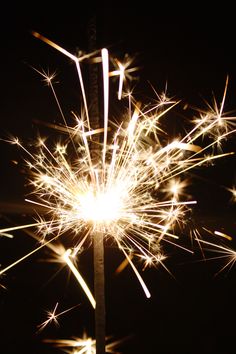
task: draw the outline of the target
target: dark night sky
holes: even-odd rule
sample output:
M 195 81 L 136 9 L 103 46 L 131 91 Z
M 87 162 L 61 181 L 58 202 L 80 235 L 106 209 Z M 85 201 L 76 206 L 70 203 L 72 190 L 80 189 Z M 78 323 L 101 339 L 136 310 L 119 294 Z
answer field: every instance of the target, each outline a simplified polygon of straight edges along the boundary
M 227 74 L 229 78 L 228 92 L 225 107 L 227 111 L 236 109 L 236 66 L 234 11 L 232 6 L 225 2 L 208 9 L 205 2 L 194 2 L 190 7 L 177 3 L 173 6 L 168 2 L 159 4 L 130 4 L 115 2 L 84 5 L 80 8 L 80 1 L 68 1 L 58 5 L 55 1 L 45 2 L 19 3 L 11 1 L 1 9 L 1 137 L 16 135 L 26 139 L 33 138 L 40 128 L 34 122 L 38 120 L 54 122 L 57 118 L 58 113 L 50 92 L 42 83 L 40 77 L 30 67 L 58 72 L 58 88 L 66 111 L 77 105 L 78 91 L 77 84 L 73 79 L 73 68 L 69 61 L 59 53 L 31 35 L 30 31 L 35 30 L 72 52 L 79 49 L 87 51 L 88 41 L 87 34 L 88 22 L 95 14 L 97 23 L 97 42 L 99 47 L 106 47 L 114 54 L 121 57 L 126 53 L 136 56 L 136 63 L 141 67 L 136 91 L 147 99 L 153 95 L 150 84 L 159 92 L 163 91 L 167 82 L 167 93 L 192 105 L 205 108 L 203 98 L 211 102 L 213 93 L 221 101 Z M 119 250 L 108 247 L 105 251 L 106 276 L 107 334 L 114 335 L 115 339 L 130 336 L 119 349 L 124 354 L 235 354 L 235 328 L 231 319 L 235 318 L 235 269 L 213 276 L 225 264 L 220 261 L 199 262 L 172 248 L 166 264 L 174 275 L 174 280 L 163 268 L 147 269 L 143 276 L 152 294 L 151 300 L 146 299 L 131 269 L 127 269 L 119 276 L 114 275 L 116 268 L 122 260 Z M 73 280 L 67 280 L 67 272 L 63 270 L 55 276 L 58 266 L 37 262 L 45 256 L 42 252 L 23 262 L 7 273 L 2 280 L 7 289 L 0 289 L 0 354 L 51 354 L 60 352 L 40 341 L 46 338 L 68 338 L 82 336 L 84 330 L 93 335 L 93 313 L 87 300 Z M 200 175 L 205 183 L 199 195 L 200 206 L 198 224 L 223 231 L 235 237 L 235 207 L 229 203 L 229 194 L 217 184 L 232 187 L 235 182 L 235 158 L 231 157 Z M 12 164 L 11 160 L 19 160 L 19 150 L 1 141 L 1 190 L 1 225 L 22 224 L 29 219 L 27 215 L 10 213 L 6 206 L 13 201 L 19 203 L 23 200 L 24 182 L 19 166 Z M 25 254 L 36 245 L 24 232 L 19 232 L 13 241 L 5 238 L 0 239 L 1 262 L 5 265 Z M 59 312 L 80 302 L 79 307 L 61 317 L 59 329 L 52 325 L 36 336 L 36 327 L 44 318 L 44 310 L 52 309 L 59 300 Z M 92 288 L 92 250 L 87 250 L 79 262 L 81 270 Z M 225 150 L 235 151 L 235 138 L 226 143 Z

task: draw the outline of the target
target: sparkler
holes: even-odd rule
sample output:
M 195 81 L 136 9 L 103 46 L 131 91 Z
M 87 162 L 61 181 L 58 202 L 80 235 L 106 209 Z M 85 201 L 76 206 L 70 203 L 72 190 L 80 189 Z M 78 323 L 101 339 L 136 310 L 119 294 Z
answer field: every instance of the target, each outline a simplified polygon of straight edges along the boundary
M 110 59 L 108 51 L 104 49 L 78 57 L 38 33 L 33 32 L 34 36 L 56 49 L 75 63 L 83 101 L 83 113 L 79 115 L 73 112 L 74 126 L 69 126 L 53 85 L 54 76 L 37 70 L 42 76 L 52 91 L 65 126 L 58 129 L 67 134 L 65 140 L 57 143 L 53 149 L 47 141 L 40 137 L 35 144 L 36 153 L 30 150 L 17 138 L 7 141 L 20 147 L 26 156 L 26 165 L 29 171 L 29 184 L 32 188 L 32 197 L 27 197 L 26 201 L 36 207 L 43 207 L 45 211 L 34 223 L 0 230 L 2 235 L 8 235 L 11 231 L 30 228 L 36 228 L 41 240 L 41 246 L 0 271 L 0 276 L 21 261 L 45 246 L 53 245 L 56 240 L 66 240 L 70 245 L 63 254 L 63 258 L 82 285 L 82 280 L 70 258 L 72 253 L 75 258 L 81 250 L 96 239 L 97 243 L 111 238 L 124 255 L 127 264 L 131 266 L 147 297 L 152 296 L 135 264 L 135 258 L 143 262 L 143 268 L 160 264 L 164 266 L 165 255 L 164 244 L 174 245 L 190 253 L 194 253 L 179 242 L 180 236 L 175 230 L 186 222 L 186 216 L 197 202 L 188 195 L 187 188 L 190 183 L 188 172 L 197 167 L 202 166 L 233 153 L 216 152 L 218 147 L 235 131 L 235 117 L 226 117 L 223 112 L 228 82 L 227 78 L 222 101 L 219 107 L 215 100 L 212 108 L 193 120 L 193 126 L 187 134 L 180 138 L 171 138 L 162 128 L 161 121 L 179 102 L 168 99 L 166 95 L 158 96 L 158 101 L 153 104 L 142 106 L 130 93 L 122 94 L 121 90 L 128 70 L 128 76 L 133 71 L 127 67 L 129 62 L 123 63 L 116 59 L 111 60 L 112 64 L 118 66 L 110 70 Z M 92 129 L 81 67 L 87 60 L 97 63 L 101 62 L 103 71 L 103 102 L 104 122 L 103 127 Z M 109 77 L 119 77 L 118 101 L 125 98 L 128 102 L 128 110 L 122 122 L 114 123 L 109 118 Z M 91 146 L 96 141 L 101 157 L 95 161 L 92 157 Z M 102 133 L 102 143 L 94 138 Z M 205 146 L 204 139 L 206 135 L 211 139 Z M 91 295 L 90 300 L 95 308 L 95 301 Z

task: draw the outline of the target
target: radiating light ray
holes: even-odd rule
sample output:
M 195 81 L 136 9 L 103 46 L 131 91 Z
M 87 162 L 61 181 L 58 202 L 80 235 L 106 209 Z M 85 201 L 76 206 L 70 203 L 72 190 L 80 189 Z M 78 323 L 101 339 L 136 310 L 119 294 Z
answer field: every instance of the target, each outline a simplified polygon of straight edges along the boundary
M 16 226 L 4 228 L 0 230 L 1 235 L 3 233 L 5 233 L 10 231 L 14 231 L 22 229 L 30 228 L 38 226 L 40 226 L 40 223 L 38 222 L 34 223 L 28 224 Z M 44 223 L 45 222 L 42 222 L 42 226 Z
M 82 75 L 79 62 L 80 61 L 86 58 L 88 58 L 88 56 L 87 56 L 84 58 L 79 58 L 73 55 L 69 52 L 63 48 L 47 38 L 43 36 L 37 32 L 36 31 L 32 31 L 32 33 L 35 37 L 40 39 L 41 40 L 46 43 L 74 61 L 75 62 L 78 75 L 81 89 L 83 98 L 84 106 L 86 114 L 87 119 L 88 127 L 90 127 L 89 122 L 89 117 L 87 103 L 85 91 L 83 81 Z M 95 53 L 91 54 L 92 55 Z
M 200 230 L 197 228 L 195 227 L 190 230 L 191 241 L 193 245 L 194 240 L 195 242 L 196 240 L 201 253 L 203 259 L 205 260 L 205 256 L 204 251 L 202 245 L 199 241 L 199 239 L 202 239 L 202 236 Z M 209 231 L 204 228 L 204 227 L 202 228 L 206 230 L 207 231 Z
M 220 256 L 216 256 L 214 257 L 208 258 L 208 260 L 217 259 L 222 259 L 224 258 L 228 260 L 224 266 L 216 273 L 216 276 L 227 268 L 231 269 L 234 265 L 236 261 L 236 251 L 228 247 L 224 246 L 201 239 L 197 239 L 198 242 L 202 243 L 211 247 L 212 248 L 208 248 L 208 251 L 219 253 L 220 253 Z M 215 232 L 217 235 L 218 233 L 217 231 L 217 233 Z M 220 236 L 222 236 L 221 234 L 220 232 Z
M 121 100 L 122 96 L 123 89 L 124 73 L 125 68 L 121 65 L 120 66 L 120 77 L 119 84 L 118 95 L 118 99 Z
M 55 79 L 56 74 L 54 73 L 50 75 L 49 73 L 47 74 L 44 70 L 40 71 L 33 67 L 33 71 L 34 70 L 44 78 L 44 80 L 50 88 L 53 94 L 53 96 L 55 100 L 61 116 L 63 120 L 63 124 L 64 122 L 66 129 L 67 127 L 67 124 L 65 116 L 63 112 L 63 110 L 59 101 L 55 90 L 52 81 L 53 83 L 54 77 Z M 70 133 L 69 130 L 67 129 L 67 133 L 71 134 Z
M 42 246 L 46 246 L 48 248 L 53 252 L 54 256 L 54 262 L 66 264 L 70 269 L 83 290 L 88 298 L 94 309 L 95 307 L 95 301 L 93 296 L 89 288 L 84 279 L 70 258 L 70 257 L 74 258 L 82 247 L 83 243 L 86 241 L 87 235 L 85 235 L 85 237 L 81 240 L 80 244 L 75 247 L 73 251 L 73 253 L 71 249 L 65 249 L 65 247 L 61 244 L 55 244 L 52 242 L 47 242 L 42 244 Z M 24 229 L 24 232 L 32 237 L 39 242 L 43 242 L 40 239 L 39 235 Z M 20 259 L 19 258 L 19 262 L 23 261 L 25 259 L 32 255 L 31 254 L 27 254 L 26 256 Z M 18 262 L 11 265 L 13 267 L 18 264 Z M 3 274 L 6 270 L 6 268 L 2 270 Z M 13 237 L 12 235 L 9 236 Z
M 126 55 L 126 56 L 123 62 L 120 61 L 116 58 L 111 58 L 111 60 L 116 67 L 117 65 L 118 69 L 116 70 L 112 70 L 114 71 L 109 72 L 109 77 L 118 76 L 119 76 L 119 81 L 118 96 L 118 100 L 120 100 L 122 99 L 123 89 L 124 84 L 127 79 L 127 78 L 131 81 L 133 80 L 133 76 L 132 78 L 131 74 L 139 69 L 138 67 L 128 67 L 132 64 L 133 60 L 133 59 Z
M 89 289 L 86 283 L 71 260 L 70 258 L 72 251 L 73 250 L 69 249 L 64 253 L 63 258 L 71 270 L 81 286 L 82 287 L 90 302 L 94 309 L 96 307 L 96 303 L 94 298 Z
M 124 249 L 125 248 L 121 247 L 120 248 L 124 254 L 126 258 L 131 266 L 141 285 L 144 291 L 147 298 L 150 298 L 151 296 L 151 295 L 147 287 L 139 273 L 137 269 L 134 265 L 131 259 Z
M 57 302 L 53 310 L 54 311 L 46 311 L 47 315 L 47 320 L 44 321 L 44 322 L 37 326 L 38 327 L 38 331 L 42 331 L 49 323 L 53 322 L 58 326 L 59 326 L 59 322 L 58 322 L 57 318 L 59 315 L 60 314 L 56 315 L 56 311 L 58 306 L 58 302 Z
M 207 102 L 206 102 L 208 110 L 204 111 L 199 110 L 200 112 L 200 117 L 193 120 L 194 123 L 200 128 L 199 133 L 202 138 L 206 134 L 214 139 L 217 146 L 219 149 L 221 146 L 221 141 L 226 138 L 228 132 L 235 130 L 236 124 L 236 117 L 227 116 L 223 113 L 226 98 L 228 85 L 229 81 L 229 77 L 227 75 L 223 95 L 220 106 L 218 104 L 214 95 L 213 98 L 213 105 L 211 105 Z
M 14 262 L 4 268 L 0 270 L 0 276 L 6 272 L 10 269 L 14 267 L 18 264 L 24 260 L 28 258 L 40 250 L 48 244 L 52 242 L 54 240 L 58 238 L 58 236 L 53 237 L 55 238 L 48 240 L 50 241 L 45 242 L 22 257 L 18 259 Z M 15 230 L 17 229 L 15 228 L 11 228 Z

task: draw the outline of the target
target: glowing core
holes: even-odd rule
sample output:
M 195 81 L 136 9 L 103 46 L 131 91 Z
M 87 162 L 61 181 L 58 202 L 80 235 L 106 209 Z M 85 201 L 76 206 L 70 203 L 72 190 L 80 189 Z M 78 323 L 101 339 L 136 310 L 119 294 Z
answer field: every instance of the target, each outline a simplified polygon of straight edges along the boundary
M 81 196 L 79 196 L 80 210 L 81 215 L 82 219 L 86 221 L 90 221 L 100 223 L 109 223 L 116 220 L 120 218 L 120 214 L 122 205 L 121 197 L 116 191 L 112 191 L 110 190 L 106 192 L 96 192 L 98 193 L 89 192 Z

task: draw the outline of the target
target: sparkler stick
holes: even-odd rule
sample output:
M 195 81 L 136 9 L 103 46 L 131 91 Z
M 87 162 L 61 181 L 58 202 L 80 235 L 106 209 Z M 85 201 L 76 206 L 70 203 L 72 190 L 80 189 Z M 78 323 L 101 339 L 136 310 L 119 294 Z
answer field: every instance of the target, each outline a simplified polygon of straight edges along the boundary
M 104 242 L 103 238 L 104 236 L 102 232 L 97 231 L 93 233 L 93 244 L 94 266 L 94 289 L 96 302 L 95 313 L 95 332 L 96 340 L 95 345 L 97 354 L 105 354 L 105 333 L 106 335 L 105 324 L 105 285 L 104 262 Z M 89 73 L 90 85 L 90 95 L 93 129 L 98 128 L 100 124 L 98 98 L 98 73 L 97 66 L 93 64 L 93 69 L 90 69 Z M 92 53 L 95 50 L 96 44 L 96 19 L 92 18 L 89 25 L 89 48 Z M 99 154 L 99 145 L 93 147 L 93 143 L 91 141 L 92 148 L 95 155 L 95 163 L 100 163 L 96 161 Z M 104 124 L 104 143 L 107 138 L 107 124 Z M 103 163 L 105 166 L 105 147 L 104 145 L 103 156 Z M 108 120 L 108 112 L 104 113 L 104 115 Z M 104 103 L 104 112 L 108 106 Z M 104 102 L 106 96 L 104 95 Z
M 94 285 L 96 305 L 95 310 L 95 325 L 96 347 L 96 353 L 101 354 L 105 354 L 105 299 L 104 288 L 105 284 L 104 265 L 104 247 L 103 240 L 104 236 L 102 232 L 97 232 L 93 234 L 94 264 Z

